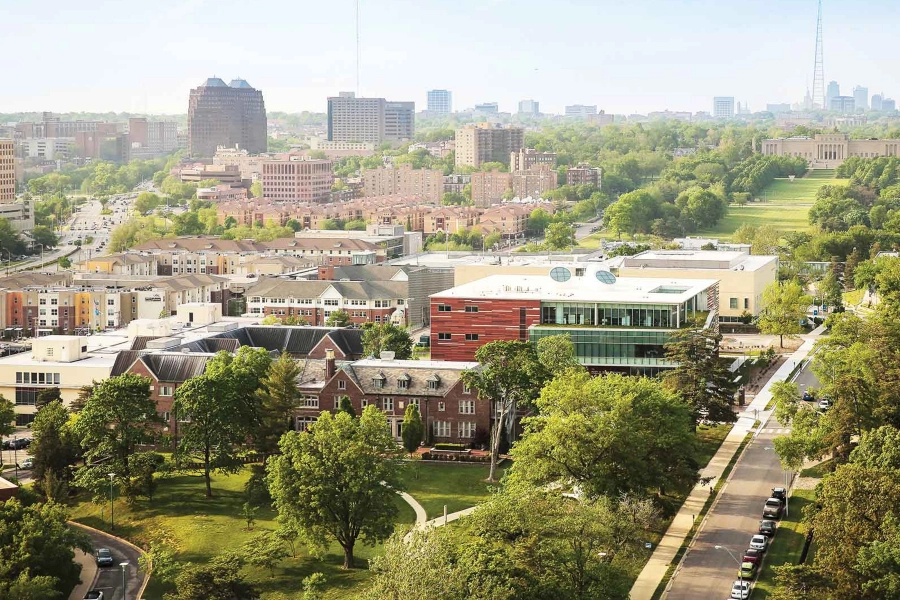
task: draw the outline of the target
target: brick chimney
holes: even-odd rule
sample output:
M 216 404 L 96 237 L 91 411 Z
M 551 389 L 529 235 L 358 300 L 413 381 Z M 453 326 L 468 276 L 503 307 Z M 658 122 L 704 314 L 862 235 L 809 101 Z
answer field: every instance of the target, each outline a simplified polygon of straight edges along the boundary
M 318 269 L 318 280 L 323 281 L 330 281 L 334 279 L 334 265 L 320 265 Z
M 331 378 L 333 378 L 336 372 L 336 364 L 335 357 L 333 349 L 329 348 L 325 350 L 325 377 L 326 381 L 330 381 Z

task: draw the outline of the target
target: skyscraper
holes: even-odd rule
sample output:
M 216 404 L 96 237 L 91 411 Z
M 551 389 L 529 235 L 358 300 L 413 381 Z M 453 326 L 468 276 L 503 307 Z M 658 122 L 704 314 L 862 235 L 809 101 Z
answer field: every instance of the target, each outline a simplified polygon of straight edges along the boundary
M 538 116 L 540 112 L 539 107 L 539 102 L 532 99 L 527 99 L 519 102 L 518 105 L 518 114 L 526 116 Z
M 713 117 L 717 119 L 730 119 L 734 117 L 735 111 L 735 102 L 734 97 L 714 97 L 713 102 Z
M 840 87 L 836 81 L 830 81 L 827 87 L 825 99 L 825 105 L 822 107 L 826 110 L 829 110 L 831 106 L 833 98 L 840 96 Z
M 498 162 L 508 165 L 510 160 L 511 153 L 519 151 L 524 145 L 524 128 L 509 126 L 503 127 L 486 123 L 476 125 L 469 125 L 457 130 L 455 138 L 456 143 L 455 162 L 457 166 L 472 166 L 478 168 L 485 162 Z
M 205 83 L 190 91 L 188 115 L 189 145 L 189 153 L 196 157 L 212 157 L 215 153 L 217 146 L 232 146 L 238 145 L 252 154 L 264 153 L 267 149 L 267 121 L 264 101 L 261 91 L 255 89 L 242 79 L 234 79 L 227 85 L 221 78 L 208 78 Z
M 881 111 L 883 107 L 882 108 L 883 102 L 883 94 L 874 94 L 871 98 L 871 109 L 874 111 Z
M 16 182 L 15 169 L 14 143 L 12 139 L 0 139 L 0 204 L 11 203 L 15 201 Z
M 447 90 L 431 90 L 427 92 L 427 111 L 431 113 L 440 114 L 448 114 L 452 112 L 452 93 Z
M 380 144 L 386 141 L 400 141 L 412 139 L 414 134 L 414 102 L 390 102 L 382 98 L 357 98 L 354 92 L 341 92 L 338 97 L 328 97 L 327 132 L 327 140 L 335 142 L 362 142 Z
M 865 111 L 869 109 L 868 91 L 868 87 L 856 86 L 853 90 L 853 94 L 855 102 L 855 107 L 857 111 Z

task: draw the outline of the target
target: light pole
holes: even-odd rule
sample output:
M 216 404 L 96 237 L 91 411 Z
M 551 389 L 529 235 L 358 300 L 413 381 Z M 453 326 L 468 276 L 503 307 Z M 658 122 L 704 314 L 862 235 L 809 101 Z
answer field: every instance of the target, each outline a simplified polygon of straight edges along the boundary
M 738 564 L 739 568 L 739 579 L 741 590 L 740 594 L 743 596 L 743 579 L 741 569 L 741 563 L 729 549 L 725 546 L 719 545 L 715 545 L 714 548 L 718 550 L 722 550 L 726 551 L 731 558 Z
M 16 436 L 12 436 L 12 445 L 14 453 L 14 459 L 15 477 L 18 482 L 18 472 L 17 449 L 17 440 Z
M 127 600 L 127 587 L 126 576 L 127 568 L 130 563 L 126 561 L 119 564 L 122 570 L 122 585 L 123 591 L 122 596 L 122 600 Z
M 115 477 L 115 473 L 109 473 L 110 483 L 110 530 L 113 531 L 114 527 L 114 514 L 113 491 L 113 482 Z

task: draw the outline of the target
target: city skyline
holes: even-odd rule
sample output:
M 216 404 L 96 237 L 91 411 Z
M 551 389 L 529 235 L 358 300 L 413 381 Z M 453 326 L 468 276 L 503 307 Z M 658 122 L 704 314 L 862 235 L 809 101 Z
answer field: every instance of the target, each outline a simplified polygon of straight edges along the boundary
M 756 111 L 774 102 L 799 102 L 812 80 L 817 2 L 810 0 L 784 5 L 773 0 L 740 6 L 740 11 L 723 10 L 723 2 L 699 2 L 674 8 L 660 0 L 628 4 L 569 0 L 552 11 L 530 10 L 533 0 L 515 4 L 500 0 L 486 3 L 464 0 L 454 7 L 400 0 L 387 12 L 364 0 L 360 2 L 361 42 L 361 96 L 414 101 L 418 110 L 425 109 L 427 89 L 450 89 L 456 110 L 495 100 L 501 111 L 515 113 L 520 99 L 534 98 L 546 113 L 563 113 L 567 104 L 595 104 L 608 113 L 644 113 L 655 110 L 708 111 L 712 96 L 733 96 Z M 237 2 L 167 1 L 112 14 L 98 2 L 91 0 L 74 7 L 57 0 L 44 5 L 13 5 L 3 9 L 20 26 L 0 40 L 5 71 L 21 93 L 0 98 L 0 112 L 37 111 L 101 111 L 183 114 L 188 93 L 210 76 L 245 78 L 264 94 L 269 111 L 326 111 L 326 97 L 356 89 L 354 0 L 337 0 L 331 12 L 309 19 L 308 8 L 282 2 L 261 13 L 239 11 Z M 824 3 L 825 78 L 849 89 L 858 84 L 891 97 L 900 93 L 900 76 L 893 68 L 890 35 L 900 19 L 886 0 L 850 4 Z M 491 30 L 498 24 L 521 31 L 531 43 L 517 44 L 514 52 L 503 52 Z M 54 69 L 52 78 L 43 73 L 49 64 L 77 54 L 105 58 L 85 69 Z M 55 38 L 54 45 L 32 45 L 27 36 L 32 24 Z M 141 30 L 147 38 L 135 44 L 134 31 Z M 438 68 L 441 56 L 446 56 L 450 66 Z

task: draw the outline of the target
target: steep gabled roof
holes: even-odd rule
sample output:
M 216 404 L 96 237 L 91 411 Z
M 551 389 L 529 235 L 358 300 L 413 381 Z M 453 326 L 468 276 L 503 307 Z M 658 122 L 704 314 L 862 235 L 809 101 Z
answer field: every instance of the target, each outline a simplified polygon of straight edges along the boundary
M 145 355 L 139 358 L 158 381 L 180 383 L 204 373 L 208 361 L 212 358 L 213 354 L 181 353 L 154 353 Z
M 127 350 L 118 352 L 109 377 L 115 377 L 123 374 L 128 371 L 133 364 L 139 359 L 143 352 L 139 350 Z

